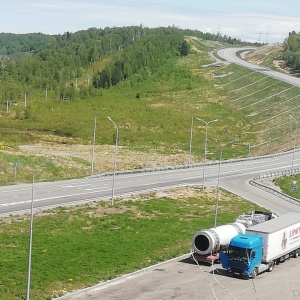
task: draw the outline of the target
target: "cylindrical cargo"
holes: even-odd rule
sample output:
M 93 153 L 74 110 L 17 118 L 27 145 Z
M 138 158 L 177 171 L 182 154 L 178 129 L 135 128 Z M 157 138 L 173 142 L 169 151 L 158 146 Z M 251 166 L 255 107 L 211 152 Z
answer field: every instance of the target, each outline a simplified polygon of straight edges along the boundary
M 231 239 L 239 233 L 245 233 L 245 227 L 243 224 L 235 222 L 235 223 L 219 226 L 215 228 L 208 229 L 200 231 L 194 234 L 192 241 L 192 246 L 195 251 L 196 252 L 201 255 L 206 255 L 212 252 L 219 250 L 220 245 L 228 245 Z

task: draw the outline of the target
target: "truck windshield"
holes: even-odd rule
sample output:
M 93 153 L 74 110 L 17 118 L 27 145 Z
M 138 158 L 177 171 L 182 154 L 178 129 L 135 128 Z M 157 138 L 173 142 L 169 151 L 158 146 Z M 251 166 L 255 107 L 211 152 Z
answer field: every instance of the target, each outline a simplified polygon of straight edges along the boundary
M 234 257 L 243 258 L 243 259 L 248 261 L 250 257 L 251 249 L 239 248 L 240 247 L 229 246 L 228 251 L 229 256 Z

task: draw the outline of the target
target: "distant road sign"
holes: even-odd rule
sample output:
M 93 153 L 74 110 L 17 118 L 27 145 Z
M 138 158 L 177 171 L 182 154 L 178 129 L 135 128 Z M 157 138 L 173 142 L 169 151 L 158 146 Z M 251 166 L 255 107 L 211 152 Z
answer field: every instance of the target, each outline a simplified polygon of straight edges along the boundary
M 294 184 L 292 187 L 292 190 L 294 190 L 294 192 L 297 188 Z

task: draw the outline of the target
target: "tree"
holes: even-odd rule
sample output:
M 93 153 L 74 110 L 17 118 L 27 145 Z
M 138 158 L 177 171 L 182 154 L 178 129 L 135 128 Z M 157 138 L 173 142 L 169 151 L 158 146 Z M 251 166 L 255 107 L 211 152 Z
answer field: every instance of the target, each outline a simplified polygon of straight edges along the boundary
M 180 50 L 180 55 L 183 56 L 187 56 L 189 54 L 190 48 L 190 47 L 187 41 L 185 39 L 182 43 Z

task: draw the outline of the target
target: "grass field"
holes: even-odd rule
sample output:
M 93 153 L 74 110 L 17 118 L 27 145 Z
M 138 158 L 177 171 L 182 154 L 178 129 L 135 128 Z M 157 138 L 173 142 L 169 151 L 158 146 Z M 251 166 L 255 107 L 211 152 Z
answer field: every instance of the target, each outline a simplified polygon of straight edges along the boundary
M 193 187 L 143 195 L 137 198 L 123 199 L 117 199 L 113 209 L 108 202 L 101 202 L 67 208 L 59 208 L 36 214 L 34 220 L 31 283 L 31 299 L 42 300 L 62 295 L 68 291 L 85 287 L 104 281 L 189 252 L 191 248 L 191 240 L 194 233 L 202 229 L 214 227 L 214 215 L 215 190 L 201 190 Z M 2 300 L 20 300 L 25 298 L 26 288 L 29 228 L 29 215 L 1 218 L 0 253 L 1 257 L 0 296 Z M 249 212 L 257 207 L 253 204 L 221 190 L 218 214 L 218 225 L 232 222 L 239 214 Z
M 197 117 L 206 121 L 216 119 L 220 120 L 208 126 L 208 145 L 207 160 L 218 160 L 221 146 L 236 138 L 240 141 L 225 148 L 223 159 L 247 156 L 251 149 L 251 155 L 265 154 L 288 149 L 292 147 L 295 124 L 287 117 L 291 113 L 297 118 L 298 88 L 290 89 L 287 85 L 235 65 L 225 64 L 219 68 L 203 66 L 213 61 L 207 53 L 216 49 L 216 44 L 195 39 L 191 41 L 193 52 L 187 57 L 170 60 L 153 73 L 142 72 L 110 89 L 96 91 L 92 98 L 70 101 L 59 101 L 50 97 L 46 100 L 40 96 L 27 99 L 27 107 L 21 98 L 6 112 L 3 107 L 1 112 L 0 147 L 1 153 L 0 164 L 3 174 L 0 179 L 0 184 L 5 185 L 14 183 L 14 173 L 13 162 L 19 162 L 17 182 L 29 182 L 38 164 L 35 157 L 19 150 L 20 145 L 59 145 L 75 146 L 80 145 L 91 145 L 93 137 L 94 117 L 97 121 L 95 142 L 97 146 L 114 145 L 115 129 L 113 125 L 107 118 L 109 115 L 119 126 L 119 147 L 127 151 L 127 157 L 132 155 L 132 163 L 123 163 L 123 159 L 120 155 L 118 168 L 155 167 L 155 160 L 142 161 L 137 158 L 154 154 L 158 163 L 159 157 L 186 156 L 186 160 L 174 158 L 174 164 L 187 162 L 190 140 L 191 122 L 194 118 L 192 156 L 194 162 L 202 161 L 204 155 L 205 123 L 196 120 Z M 45 167 L 40 180 L 64 179 L 89 175 L 90 160 L 79 155 L 78 158 L 62 156 L 54 162 L 52 168 Z M 112 170 L 112 163 L 110 163 L 97 169 L 100 172 Z M 271 54 L 266 62 L 271 65 Z M 166 164 L 171 160 L 161 159 Z M 24 119 L 25 114 L 30 118 Z
M 295 198 L 300 199 L 300 193 L 299 186 L 300 178 L 300 174 L 296 174 L 292 176 L 285 176 L 278 178 L 274 179 L 274 183 L 278 186 L 279 186 L 283 193 L 291 196 Z M 296 188 L 294 191 L 291 187 L 296 186 Z

